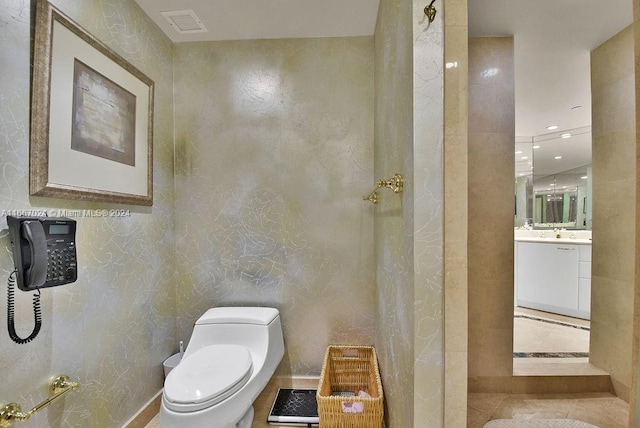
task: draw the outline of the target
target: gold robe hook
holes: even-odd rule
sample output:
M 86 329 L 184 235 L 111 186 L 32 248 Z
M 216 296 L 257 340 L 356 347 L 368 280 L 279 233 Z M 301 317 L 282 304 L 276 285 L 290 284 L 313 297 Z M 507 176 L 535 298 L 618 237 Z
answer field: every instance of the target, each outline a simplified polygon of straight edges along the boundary
M 436 16 L 437 12 L 436 8 L 433 5 L 435 1 L 436 0 L 432 0 L 430 4 L 424 8 L 424 12 L 428 19 L 430 25 L 433 22 Z

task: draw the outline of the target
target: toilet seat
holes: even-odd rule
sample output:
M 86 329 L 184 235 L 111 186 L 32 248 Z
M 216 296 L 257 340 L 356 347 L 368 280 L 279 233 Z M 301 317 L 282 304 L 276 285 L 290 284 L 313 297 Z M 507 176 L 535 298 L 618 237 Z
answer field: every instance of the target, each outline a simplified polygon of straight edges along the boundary
M 229 344 L 219 344 L 207 346 L 185 357 L 169 375 L 166 380 L 163 395 L 166 406 L 171 409 L 180 412 L 194 411 L 206 408 L 225 400 L 243 387 L 251 376 L 253 364 L 250 351 L 244 346 Z

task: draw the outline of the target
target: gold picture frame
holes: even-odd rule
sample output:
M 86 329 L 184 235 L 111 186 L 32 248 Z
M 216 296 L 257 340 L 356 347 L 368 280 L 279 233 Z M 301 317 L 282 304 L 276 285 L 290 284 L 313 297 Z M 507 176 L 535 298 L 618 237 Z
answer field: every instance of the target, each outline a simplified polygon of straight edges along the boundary
M 30 158 L 30 195 L 92 201 L 151 206 L 153 202 L 153 118 L 154 82 L 110 48 L 90 34 L 45 0 L 37 0 L 33 56 Z

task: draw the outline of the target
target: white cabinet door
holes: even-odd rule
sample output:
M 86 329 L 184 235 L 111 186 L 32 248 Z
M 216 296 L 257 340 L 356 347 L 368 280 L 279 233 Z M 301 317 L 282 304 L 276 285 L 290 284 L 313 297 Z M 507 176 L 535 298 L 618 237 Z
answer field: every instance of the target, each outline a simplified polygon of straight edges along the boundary
M 520 305 L 532 307 L 543 310 L 550 310 L 555 312 L 564 313 L 578 310 L 578 283 L 579 245 L 543 243 L 518 242 L 517 262 L 518 266 L 517 276 L 518 290 L 518 301 Z
M 584 312 L 587 314 L 590 314 L 591 304 L 591 278 L 579 278 L 579 311 Z M 590 315 L 585 318 L 590 319 Z

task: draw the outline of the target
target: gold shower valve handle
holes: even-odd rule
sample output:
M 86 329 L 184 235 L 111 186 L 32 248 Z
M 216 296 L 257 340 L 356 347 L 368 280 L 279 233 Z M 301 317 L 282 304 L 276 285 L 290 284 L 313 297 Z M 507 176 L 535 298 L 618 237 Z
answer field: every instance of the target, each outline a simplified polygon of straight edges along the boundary
M 377 188 L 370 193 L 370 194 L 363 197 L 363 200 L 367 200 L 372 202 L 373 204 L 377 204 L 379 201 L 379 196 L 377 193 Z
M 0 408 L 0 428 L 7 428 L 12 426 L 15 422 L 28 420 L 32 415 L 46 407 L 72 390 L 79 388 L 79 383 L 70 381 L 69 377 L 65 375 L 61 375 L 55 377 L 50 384 L 49 390 L 52 395 L 44 401 L 36 406 L 28 412 L 23 413 L 20 405 L 16 403 L 11 403 Z
M 363 197 L 363 200 L 367 200 L 375 204 L 379 203 L 379 196 L 377 190 L 381 188 L 387 188 L 391 189 L 394 193 L 398 193 L 402 192 L 403 188 L 403 177 L 399 174 L 395 174 L 393 177 L 387 180 L 381 179 L 377 181 L 375 189 L 369 194 Z
M 403 177 L 399 174 L 395 174 L 393 177 L 387 180 L 378 180 L 377 184 L 377 188 L 381 188 L 383 187 L 390 188 L 394 193 L 398 193 L 402 192 L 403 188 Z

